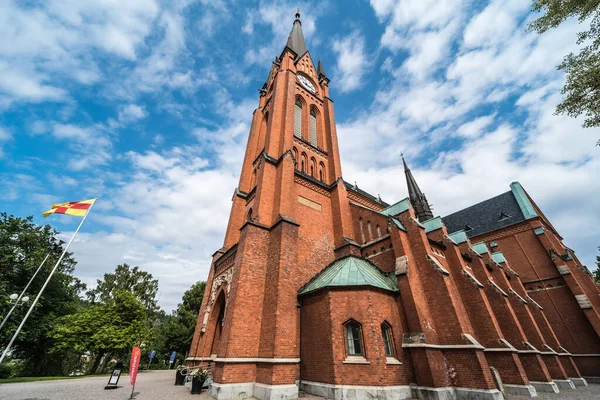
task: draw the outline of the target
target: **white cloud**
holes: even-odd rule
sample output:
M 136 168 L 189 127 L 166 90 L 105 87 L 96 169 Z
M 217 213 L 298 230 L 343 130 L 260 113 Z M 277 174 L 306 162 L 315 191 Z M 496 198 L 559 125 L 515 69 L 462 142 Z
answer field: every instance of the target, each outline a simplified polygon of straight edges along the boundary
M 52 136 L 61 141 L 71 150 L 65 154 L 65 162 L 70 169 L 74 171 L 78 171 L 106 164 L 112 157 L 112 143 L 109 133 L 103 125 L 99 124 L 87 126 L 82 126 L 70 124 L 53 123 L 51 131 Z
M 337 57 L 337 62 L 335 70 L 335 80 L 342 92 L 347 92 L 358 89 L 364 85 L 363 78 L 370 63 L 366 52 L 364 36 L 357 30 L 355 30 L 348 35 L 342 38 L 334 40 L 332 48 Z
M 119 112 L 118 117 L 119 122 L 126 123 L 133 122 L 145 118 L 148 114 L 144 106 L 140 106 L 135 104 L 129 104 L 121 109 Z
M 489 115 L 481 117 L 472 120 L 460 126 L 457 130 L 457 132 L 460 136 L 471 139 L 476 138 L 482 134 L 484 129 L 486 128 L 494 121 L 495 115 Z

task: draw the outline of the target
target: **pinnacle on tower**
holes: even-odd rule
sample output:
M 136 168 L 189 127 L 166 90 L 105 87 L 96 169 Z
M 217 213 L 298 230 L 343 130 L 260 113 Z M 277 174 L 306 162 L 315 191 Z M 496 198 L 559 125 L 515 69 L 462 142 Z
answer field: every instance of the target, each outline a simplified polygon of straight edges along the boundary
M 287 42 L 286 47 L 290 49 L 296 53 L 296 60 L 300 59 L 307 51 L 307 49 L 304 38 L 301 26 L 300 15 L 299 8 L 295 15 L 295 20 Z
M 319 59 L 318 61 L 317 74 L 320 79 L 323 77 L 324 78 L 326 78 L 326 74 L 325 74 L 323 66 L 321 60 Z
M 405 173 L 408 188 L 409 198 L 412 205 L 415 211 L 417 217 L 419 221 L 425 221 L 434 217 L 429 204 L 424 193 L 420 189 L 416 181 L 407 165 L 403 155 L 402 157 Z

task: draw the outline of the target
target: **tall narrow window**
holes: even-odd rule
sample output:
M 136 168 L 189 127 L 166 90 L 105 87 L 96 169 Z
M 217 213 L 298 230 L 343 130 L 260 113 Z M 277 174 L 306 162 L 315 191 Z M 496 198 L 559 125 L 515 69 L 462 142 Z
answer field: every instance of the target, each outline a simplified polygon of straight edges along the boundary
M 317 147 L 318 143 L 317 138 L 317 126 L 316 113 L 313 108 L 310 113 L 310 142 L 313 146 Z
M 386 357 L 394 357 L 393 345 L 392 341 L 391 328 L 385 323 L 381 325 L 382 336 L 383 340 L 385 353 Z
M 378 238 L 381 238 L 382 236 L 382 231 L 380 226 L 378 224 L 376 227 L 376 230 Z
M 367 222 L 367 226 L 369 237 L 369 241 L 373 241 L 374 239 L 372 226 L 370 221 Z
M 362 347 L 361 338 L 360 325 L 355 322 L 348 322 L 345 327 L 346 333 L 347 351 L 349 356 L 363 355 L 363 351 Z
M 295 104 L 294 126 L 294 135 L 297 137 L 301 138 L 302 136 L 302 104 L 300 100 L 298 99 Z
M 315 158 L 313 157 L 311 157 L 310 174 L 311 176 L 315 177 L 317 172 L 317 163 Z
M 364 226 L 362 218 L 359 218 L 359 223 L 361 235 L 362 240 L 363 244 L 366 243 L 366 239 L 364 230 Z

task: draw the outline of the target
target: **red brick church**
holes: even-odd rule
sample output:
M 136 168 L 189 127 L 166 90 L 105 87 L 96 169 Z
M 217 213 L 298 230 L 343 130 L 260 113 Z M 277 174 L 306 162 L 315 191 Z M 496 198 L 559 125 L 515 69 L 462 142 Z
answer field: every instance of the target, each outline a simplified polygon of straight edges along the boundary
M 214 369 L 210 393 L 216 400 L 255 397 L 259 399 L 294 399 L 300 390 L 332 399 L 409 399 L 502 399 L 502 391 L 535 397 L 537 392 L 570 391 L 600 378 L 600 288 L 518 181 L 511 184 L 507 192 L 445 217 L 436 217 L 405 163 L 409 197 L 391 205 L 343 180 L 333 103 L 329 95 L 329 80 L 320 61 L 316 66 L 306 47 L 298 13 L 282 55 L 274 59 L 253 117 L 239 184 L 233 195 L 231 212 L 223 247 L 215 252 L 188 361 L 190 365 L 208 364 Z

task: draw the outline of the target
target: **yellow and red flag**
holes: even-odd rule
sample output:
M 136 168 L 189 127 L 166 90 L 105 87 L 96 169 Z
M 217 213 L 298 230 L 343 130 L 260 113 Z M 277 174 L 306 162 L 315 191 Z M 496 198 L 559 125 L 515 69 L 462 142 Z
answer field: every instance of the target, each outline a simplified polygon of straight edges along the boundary
M 43 213 L 43 216 L 46 217 L 54 213 L 61 214 L 65 214 L 83 217 L 91 206 L 95 202 L 96 198 L 87 200 L 80 201 L 68 202 L 60 204 L 53 204 L 52 209 L 47 211 Z

